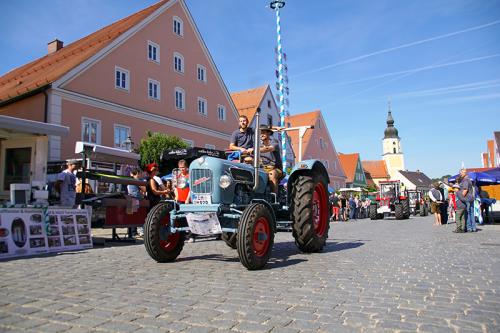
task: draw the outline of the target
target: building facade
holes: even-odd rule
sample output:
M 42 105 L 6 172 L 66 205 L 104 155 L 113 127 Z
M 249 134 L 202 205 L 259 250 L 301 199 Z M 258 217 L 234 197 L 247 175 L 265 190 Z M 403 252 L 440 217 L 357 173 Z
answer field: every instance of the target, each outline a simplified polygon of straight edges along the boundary
M 49 43 L 49 53 L 45 56 L 11 71 L 0 78 L 0 114 L 70 127 L 70 134 L 63 140 L 58 136 L 50 135 L 48 141 L 48 160 L 59 160 L 74 157 L 75 141 L 83 141 L 123 149 L 125 140 L 130 137 L 137 145 L 148 131 L 164 133 L 182 138 L 190 145 L 210 148 L 223 149 L 227 147 L 232 130 L 238 126 L 238 112 L 205 44 L 183 0 L 164 0 L 143 10 L 118 21 L 66 46 L 58 40 Z M 20 150 L 26 144 L 19 141 Z
M 346 182 L 346 187 L 350 188 L 359 187 L 367 187 L 368 183 L 362 165 L 359 153 L 345 154 L 339 152 L 339 160 L 345 173 L 347 177 Z

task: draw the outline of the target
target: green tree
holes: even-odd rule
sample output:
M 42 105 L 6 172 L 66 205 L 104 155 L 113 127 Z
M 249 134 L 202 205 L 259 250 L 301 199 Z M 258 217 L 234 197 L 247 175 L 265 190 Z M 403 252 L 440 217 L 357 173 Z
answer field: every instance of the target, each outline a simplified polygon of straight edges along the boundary
M 368 192 L 378 192 L 377 186 L 374 184 L 369 184 L 366 188 Z
M 183 148 L 187 148 L 188 146 L 182 139 L 176 136 L 172 136 L 163 133 L 147 131 L 147 137 L 141 140 L 139 148 L 137 150 L 140 155 L 139 166 L 144 169 L 146 165 L 153 162 L 159 165 L 162 152 L 166 149 Z

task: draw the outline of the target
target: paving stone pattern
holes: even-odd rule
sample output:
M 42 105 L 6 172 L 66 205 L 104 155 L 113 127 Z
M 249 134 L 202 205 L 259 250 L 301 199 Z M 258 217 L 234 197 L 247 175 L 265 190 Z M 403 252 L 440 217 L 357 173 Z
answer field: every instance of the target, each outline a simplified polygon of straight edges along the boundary
M 453 234 L 454 224 L 440 227 L 432 227 L 432 217 L 413 217 L 409 220 L 359 221 L 332 224 L 329 240 L 324 252 L 310 255 L 299 253 L 289 232 L 277 233 L 272 258 L 265 270 L 248 272 L 239 262 L 236 251 L 228 248 L 223 241 L 207 240 L 185 245 L 180 257 L 175 263 L 159 264 L 149 258 L 142 244 L 100 247 L 84 251 L 41 256 L 0 262 L 0 332 L 274 332 L 500 332 L 500 226 L 484 226 L 480 232 L 469 234 Z

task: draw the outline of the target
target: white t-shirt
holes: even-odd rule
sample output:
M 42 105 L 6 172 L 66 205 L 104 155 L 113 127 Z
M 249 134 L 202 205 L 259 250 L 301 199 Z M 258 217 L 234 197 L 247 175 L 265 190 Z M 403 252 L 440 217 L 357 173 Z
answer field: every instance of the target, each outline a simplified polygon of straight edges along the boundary
M 66 169 L 58 175 L 58 180 L 62 182 L 60 188 L 60 204 L 63 206 L 71 207 L 75 205 L 76 193 L 76 177 L 73 173 Z

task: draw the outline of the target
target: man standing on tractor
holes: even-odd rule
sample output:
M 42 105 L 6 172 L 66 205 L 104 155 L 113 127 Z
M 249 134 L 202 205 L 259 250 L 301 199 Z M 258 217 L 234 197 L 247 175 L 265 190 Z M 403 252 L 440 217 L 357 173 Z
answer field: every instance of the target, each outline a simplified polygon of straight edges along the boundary
M 281 156 L 278 142 L 270 137 L 273 133 L 271 127 L 265 125 L 261 125 L 260 130 L 260 138 L 262 142 L 260 149 L 261 154 L 262 164 L 265 170 L 268 174 L 272 189 L 274 193 L 278 194 L 278 190 L 279 182 L 283 175 L 282 166 Z

